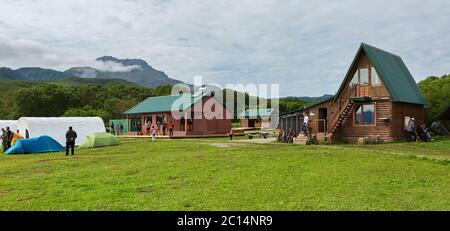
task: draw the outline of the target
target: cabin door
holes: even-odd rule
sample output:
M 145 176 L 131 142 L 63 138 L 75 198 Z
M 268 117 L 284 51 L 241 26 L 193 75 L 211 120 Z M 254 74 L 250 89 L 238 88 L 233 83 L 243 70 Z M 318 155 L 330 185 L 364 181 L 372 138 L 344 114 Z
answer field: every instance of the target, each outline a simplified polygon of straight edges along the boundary
M 253 119 L 248 119 L 248 127 L 252 127 L 251 128 L 255 127 L 255 120 Z
M 327 111 L 328 111 L 327 108 L 319 108 L 318 123 L 318 132 L 321 133 L 325 133 L 327 130 L 327 116 L 328 118 Z

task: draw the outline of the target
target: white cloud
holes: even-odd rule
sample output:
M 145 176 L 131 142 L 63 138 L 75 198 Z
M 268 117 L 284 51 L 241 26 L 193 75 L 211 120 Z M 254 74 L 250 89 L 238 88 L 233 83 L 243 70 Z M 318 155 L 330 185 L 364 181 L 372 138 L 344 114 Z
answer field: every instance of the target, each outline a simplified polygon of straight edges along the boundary
M 129 72 L 135 70 L 141 70 L 142 68 L 142 66 L 138 65 L 123 65 L 123 64 L 111 61 L 95 61 L 92 66 L 91 64 L 90 67 L 91 67 L 101 71 L 110 72 Z
M 156 68 L 164 71 L 171 77 L 190 82 L 195 75 L 203 75 L 208 82 L 223 85 L 227 83 L 281 83 L 281 95 L 319 95 L 336 91 L 360 43 L 365 42 L 401 55 L 417 81 L 429 75 L 440 75 L 450 72 L 450 1 L 445 0 L 423 1 L 415 0 L 391 1 L 385 0 L 360 2 L 355 0 L 339 1 L 255 0 L 176 0 L 168 1 L 154 0 L 90 1 L 86 0 L 74 1 L 43 0 L 39 1 L 2 0 L 2 13 L 0 17 L 0 34 L 9 41 L 9 46 L 0 43 L 0 58 L 0 66 L 16 67 L 35 64 L 46 67 L 63 69 L 73 66 L 91 65 L 96 57 L 110 55 L 120 58 L 142 58 Z

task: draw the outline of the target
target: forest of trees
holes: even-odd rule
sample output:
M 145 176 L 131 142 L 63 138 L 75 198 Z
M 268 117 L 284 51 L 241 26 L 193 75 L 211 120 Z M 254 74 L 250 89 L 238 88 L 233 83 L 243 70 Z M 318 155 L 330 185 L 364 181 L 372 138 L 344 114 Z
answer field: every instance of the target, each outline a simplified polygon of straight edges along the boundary
M 5 91 L 3 97 L 0 97 L 0 119 L 16 119 L 27 116 L 40 117 L 81 116 L 99 116 L 103 118 L 105 122 L 110 119 L 123 118 L 123 112 L 127 110 L 148 97 L 155 96 L 170 95 L 172 86 L 170 85 L 162 85 L 153 89 L 131 84 L 111 83 L 104 86 L 93 84 L 78 85 L 44 84 L 38 84 L 21 88 Z M 281 113 L 298 109 L 307 103 L 297 98 L 284 98 L 279 100 Z M 245 94 L 246 101 L 248 102 L 250 96 L 245 93 L 235 92 L 235 98 L 240 94 Z M 239 113 L 235 110 L 235 114 Z
M 1 119 L 17 119 L 24 116 L 47 117 L 72 116 L 100 116 L 106 121 L 112 118 L 122 118 L 125 111 L 146 98 L 152 96 L 166 95 L 170 94 L 171 89 L 171 85 L 163 85 L 154 89 L 128 84 L 112 83 L 104 86 L 93 84 L 74 86 L 70 86 L 51 84 L 40 84 L 32 87 L 20 89 L 8 92 L 0 98 L 0 111 Z
M 418 85 L 426 99 L 427 99 L 428 103 L 425 107 L 425 119 L 427 124 L 428 124 L 436 120 L 436 119 L 450 104 L 450 75 L 445 75 L 441 77 L 437 77 L 433 76 L 419 82 Z
M 172 85 L 162 85 L 154 89 L 132 84 L 111 83 L 104 86 L 96 84 L 89 84 L 72 86 L 57 84 L 39 84 L 2 92 L 2 97 L 0 97 L 0 119 L 17 119 L 24 116 L 49 117 L 68 116 L 99 116 L 103 118 L 105 122 L 113 118 L 123 118 L 123 112 L 150 96 L 170 95 Z M 419 87 L 429 103 L 425 107 L 425 115 L 427 124 L 434 121 L 439 114 L 450 104 L 450 75 L 439 77 L 433 76 L 419 82 Z M 288 98 L 283 98 L 279 100 L 280 113 L 296 110 L 309 103 L 294 97 Z M 245 94 L 248 103 L 249 98 L 248 94 L 235 92 L 235 97 L 238 94 Z M 270 100 L 268 102 L 270 106 Z

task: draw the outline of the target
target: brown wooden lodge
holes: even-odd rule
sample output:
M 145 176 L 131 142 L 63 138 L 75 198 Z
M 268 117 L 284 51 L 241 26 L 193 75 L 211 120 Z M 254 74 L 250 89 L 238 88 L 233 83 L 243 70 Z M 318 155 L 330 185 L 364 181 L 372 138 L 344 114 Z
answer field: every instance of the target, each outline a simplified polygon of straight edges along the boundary
M 153 127 L 157 128 L 157 124 L 160 124 L 158 135 L 164 134 L 162 125 L 165 121 L 166 124 L 173 123 L 174 137 L 197 136 L 225 135 L 231 130 L 231 119 L 230 112 L 213 95 L 193 97 L 192 96 L 189 102 L 182 105 L 178 110 L 174 110 L 171 106 L 181 99 L 182 95 L 174 95 L 154 97 L 150 97 L 125 112 L 127 119 L 127 127 L 130 128 L 131 119 L 137 120 L 141 125 L 141 134 L 146 134 L 146 125 L 149 121 Z M 213 105 L 212 108 L 218 117 L 204 114 L 203 111 L 196 111 L 197 106 L 203 108 L 205 104 Z M 181 113 L 182 117 L 174 116 L 174 113 Z M 215 108 L 215 105 L 220 105 L 220 108 Z M 205 116 L 212 117 L 206 120 Z M 167 136 L 169 131 L 167 127 L 166 134 Z M 197 113 L 200 115 L 195 115 Z
M 280 128 L 286 132 L 290 129 L 299 135 L 303 122 L 303 113 L 308 113 L 312 128 L 312 134 L 316 139 L 321 140 L 352 142 L 356 142 L 362 138 L 383 141 L 389 141 L 405 139 L 405 126 L 411 117 L 416 118 L 416 125 L 424 124 L 424 106 L 426 102 L 412 76 L 400 57 L 396 55 L 363 43 L 360 47 L 339 89 L 334 97 L 323 101 L 280 116 Z

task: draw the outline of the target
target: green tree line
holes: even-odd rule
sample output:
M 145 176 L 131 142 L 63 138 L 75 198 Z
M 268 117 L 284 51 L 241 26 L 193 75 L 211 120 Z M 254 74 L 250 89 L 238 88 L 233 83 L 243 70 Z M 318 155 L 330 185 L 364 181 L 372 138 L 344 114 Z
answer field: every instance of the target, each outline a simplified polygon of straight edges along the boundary
M 45 117 L 76 116 L 100 116 L 106 121 L 113 118 L 123 118 L 123 112 L 127 110 L 148 97 L 164 95 L 169 95 L 171 90 L 171 85 L 162 85 L 154 89 L 128 84 L 112 83 L 104 86 L 93 84 L 75 86 L 71 86 L 51 84 L 41 84 L 26 88 L 21 88 L 16 90 L 5 92 L 0 99 L 0 119 L 17 119 L 24 116 Z
M 24 116 L 48 117 L 71 116 L 100 116 L 106 121 L 117 118 L 123 118 L 123 112 L 127 110 L 148 97 L 166 95 L 171 93 L 172 85 L 162 85 L 154 89 L 151 89 L 137 85 L 116 83 L 111 83 L 104 86 L 94 84 L 80 85 L 74 86 L 51 84 L 39 84 L 29 87 L 15 88 L 11 90 L 3 90 L 0 99 L 0 119 L 17 119 Z M 427 123 L 433 122 L 445 108 L 449 106 L 450 102 L 450 74 L 439 77 L 432 76 L 419 82 L 418 86 L 428 102 L 425 108 L 425 118 Z M 308 103 L 292 96 L 292 98 L 279 98 L 279 105 L 280 113 L 297 110 Z M 245 94 L 246 106 L 250 97 L 247 93 L 235 92 L 235 100 L 238 94 Z M 268 99 L 268 105 L 270 106 L 272 100 Z
M 445 109 L 450 105 L 450 74 L 439 77 L 433 76 L 419 82 L 418 85 L 425 98 L 428 100 L 427 105 L 425 105 L 425 120 L 427 124 L 431 123 L 436 120 L 436 119 L 443 111 Z

